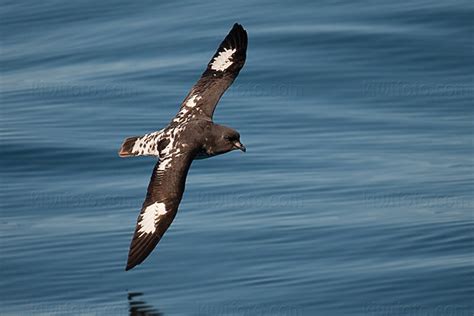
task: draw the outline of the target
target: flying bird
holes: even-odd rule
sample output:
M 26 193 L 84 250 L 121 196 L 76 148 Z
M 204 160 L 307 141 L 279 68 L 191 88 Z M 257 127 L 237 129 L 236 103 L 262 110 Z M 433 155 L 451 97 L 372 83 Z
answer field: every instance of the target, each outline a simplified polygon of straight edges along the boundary
M 245 63 L 248 39 L 247 33 L 241 25 L 236 23 L 220 45 L 200 78 L 183 101 L 177 114 L 165 128 L 142 136 L 130 137 L 125 139 L 119 151 L 119 157 L 148 156 L 158 157 L 158 161 L 155 166 L 148 187 L 146 197 L 137 220 L 136 228 L 130 246 L 126 270 L 130 270 L 144 261 L 156 246 L 175 217 L 185 188 L 185 182 L 188 171 L 194 159 L 203 159 L 226 153 L 236 149 L 245 152 L 246 148 L 240 141 L 240 134 L 232 128 L 216 124 L 212 120 L 214 111 L 219 100 L 238 75 Z

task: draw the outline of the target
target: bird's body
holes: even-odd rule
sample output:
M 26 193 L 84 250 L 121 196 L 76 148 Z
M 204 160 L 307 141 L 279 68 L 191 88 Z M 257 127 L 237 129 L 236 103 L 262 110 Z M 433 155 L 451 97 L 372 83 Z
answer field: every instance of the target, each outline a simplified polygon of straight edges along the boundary
M 151 156 L 158 157 L 148 188 L 147 195 L 142 207 L 130 248 L 126 270 L 130 269 L 139 264 L 151 253 L 173 220 L 175 216 L 184 191 L 186 176 L 193 160 L 207 158 L 237 149 L 245 151 L 245 147 L 240 142 L 240 136 L 238 132 L 228 127 L 216 124 L 211 120 L 216 106 L 221 96 L 232 83 L 245 63 L 247 44 L 247 34 L 240 24 L 236 24 L 221 44 L 202 75 L 183 102 L 178 113 L 169 124 L 162 130 L 137 137 L 130 137 L 125 140 L 119 152 L 120 157 L 141 156 Z

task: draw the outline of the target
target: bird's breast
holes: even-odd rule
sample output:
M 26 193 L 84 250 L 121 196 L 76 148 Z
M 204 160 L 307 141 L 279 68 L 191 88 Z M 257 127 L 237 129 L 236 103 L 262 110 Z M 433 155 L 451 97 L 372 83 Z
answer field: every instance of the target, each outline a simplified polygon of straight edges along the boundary
M 199 159 L 200 160 L 212 157 L 216 154 L 214 154 L 210 151 L 207 150 L 203 148 L 203 149 L 200 150 L 196 156 L 195 159 Z

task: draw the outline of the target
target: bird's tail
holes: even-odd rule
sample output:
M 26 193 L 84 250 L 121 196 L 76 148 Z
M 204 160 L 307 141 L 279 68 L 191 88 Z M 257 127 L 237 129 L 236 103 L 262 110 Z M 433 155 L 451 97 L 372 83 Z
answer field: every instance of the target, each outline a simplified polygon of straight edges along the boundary
M 119 151 L 119 156 L 122 157 L 126 157 L 135 156 L 134 152 L 133 154 L 133 149 L 136 142 L 136 141 L 140 138 L 136 136 L 134 137 L 130 137 L 125 139 Z
M 159 132 L 155 132 L 141 136 L 137 136 L 126 138 L 120 148 L 119 153 L 119 157 L 144 156 L 159 156 L 158 145 L 158 140 Z

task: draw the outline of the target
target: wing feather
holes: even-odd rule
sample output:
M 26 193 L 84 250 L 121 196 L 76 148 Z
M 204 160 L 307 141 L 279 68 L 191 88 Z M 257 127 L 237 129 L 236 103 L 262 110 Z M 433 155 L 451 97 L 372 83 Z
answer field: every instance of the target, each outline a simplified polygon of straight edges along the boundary
M 199 80 L 193 87 L 183 102 L 177 117 L 192 116 L 199 118 L 203 118 L 212 119 L 213 114 L 216 106 L 221 97 L 238 75 L 245 63 L 248 40 L 247 33 L 241 25 L 236 23 L 228 34 L 219 46 L 216 52 L 208 64 L 206 69 Z
M 184 191 L 186 176 L 192 161 L 192 154 L 182 154 L 164 158 L 169 159 L 166 163 L 166 168 L 163 168 L 163 162 L 157 162 L 154 168 L 148 187 L 147 194 L 140 213 L 137 219 L 137 223 L 130 247 L 127 263 L 126 270 L 129 270 L 144 261 L 156 246 L 172 222 L 175 217 Z

